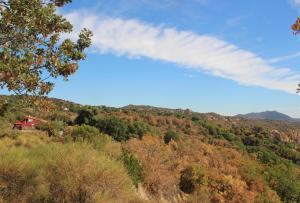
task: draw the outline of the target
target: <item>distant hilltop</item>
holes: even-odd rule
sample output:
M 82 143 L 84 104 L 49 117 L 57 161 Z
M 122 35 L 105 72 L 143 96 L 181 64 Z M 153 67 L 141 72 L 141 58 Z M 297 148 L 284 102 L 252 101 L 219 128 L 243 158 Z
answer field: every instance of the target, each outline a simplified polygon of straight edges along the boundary
M 163 112 L 176 113 L 180 113 L 189 114 L 194 113 L 192 110 L 188 109 L 175 109 L 159 107 L 152 106 L 146 105 L 134 105 L 130 104 L 121 108 L 122 109 L 126 110 L 127 109 L 131 110 L 148 111 L 156 111 Z
M 167 115 L 172 114 L 179 114 L 187 116 L 196 116 L 205 117 L 210 120 L 222 120 L 231 119 L 235 120 L 241 118 L 249 120 L 256 120 L 260 123 L 260 120 L 271 121 L 281 121 L 293 123 L 297 123 L 297 126 L 300 122 L 300 118 L 294 118 L 282 113 L 275 111 L 254 112 L 245 114 L 240 114 L 233 116 L 225 116 L 212 112 L 202 113 L 193 111 L 190 109 L 182 109 L 178 108 L 176 109 L 146 105 L 135 105 L 131 104 L 119 108 L 117 107 L 111 107 L 99 105 L 94 105 L 90 107 L 98 107 L 111 109 L 123 111 L 121 110 L 127 110 L 145 112 L 155 112 L 161 114 Z M 47 98 L 52 101 L 63 109 L 73 109 L 73 106 L 82 107 L 86 105 L 76 103 L 69 101 L 61 99 L 53 98 Z M 0 99 L 5 100 L 6 102 L 10 99 L 18 100 L 23 96 L 5 95 L 0 95 Z
M 294 118 L 291 117 L 285 114 L 275 111 L 266 111 L 262 112 L 252 113 L 244 114 L 240 114 L 236 115 L 236 117 L 240 117 L 248 119 L 255 119 L 272 120 L 281 121 L 296 122 L 300 122 L 300 119 Z

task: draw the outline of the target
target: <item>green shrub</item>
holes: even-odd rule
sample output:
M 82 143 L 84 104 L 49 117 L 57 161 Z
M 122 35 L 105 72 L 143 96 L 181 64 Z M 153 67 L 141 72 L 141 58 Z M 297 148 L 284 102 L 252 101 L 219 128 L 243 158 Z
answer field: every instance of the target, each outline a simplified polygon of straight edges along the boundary
M 82 125 L 80 124 L 85 124 L 93 126 L 96 124 L 95 118 L 97 114 L 97 109 L 90 107 L 84 107 L 84 108 L 80 110 L 78 115 L 74 122 L 76 123 L 74 124 Z
M 207 169 L 203 167 L 196 165 L 192 165 L 181 171 L 180 181 L 179 186 L 182 191 L 189 194 L 193 193 L 197 189 L 202 186 L 207 186 L 208 182 L 208 180 Z
M 72 118 L 65 112 L 57 111 L 52 113 L 51 112 L 50 120 L 55 121 L 61 121 L 65 123 L 72 123 Z
M 237 148 L 238 149 L 242 151 L 246 151 L 246 147 L 241 140 L 237 139 L 236 139 L 233 141 L 232 142 Z
M 180 137 L 179 134 L 173 131 L 168 131 L 164 136 L 164 140 L 165 144 L 168 144 L 171 140 L 178 141 Z
M 14 130 L 12 124 L 8 122 L 7 121 L 5 118 L 0 117 L 0 138 L 9 137 L 15 139 L 20 134 L 18 130 Z
M 261 140 L 253 136 L 247 136 L 243 138 L 242 139 L 242 140 L 245 145 L 252 146 L 259 146 L 261 142 Z
M 257 157 L 262 163 L 267 164 L 276 164 L 280 163 L 280 157 L 279 157 L 273 152 L 265 148 L 260 148 L 258 152 L 257 153 Z
M 49 127 L 48 123 L 44 122 L 39 123 L 37 126 L 36 124 L 36 129 L 39 130 L 43 131 L 47 131 Z
M 272 166 L 268 167 L 264 175 L 271 188 L 274 189 L 284 202 L 300 202 L 300 186 L 299 177 L 293 173 L 293 171 L 289 168 L 283 164 L 279 164 Z
M 130 123 L 130 124 L 128 128 L 130 136 L 131 137 L 137 137 L 141 139 L 145 134 L 150 132 L 151 130 L 149 125 L 148 124 L 141 121 L 137 121 Z
M 0 138 L 8 137 L 14 139 L 16 139 L 20 134 L 20 132 L 16 130 L 10 129 L 4 129 L 0 131 Z
M 88 141 L 93 139 L 94 137 L 99 135 L 100 133 L 98 129 L 94 127 L 84 124 L 80 126 L 78 125 L 76 126 L 72 129 L 71 136 L 74 142 L 75 141 Z
M 109 140 L 109 138 L 105 135 L 100 133 L 98 129 L 94 127 L 87 125 L 84 124 L 80 126 L 74 126 L 71 133 L 71 137 L 73 141 L 82 142 L 86 142 L 92 144 L 95 148 L 100 149 L 102 149 L 104 146 Z
M 79 113 L 81 109 L 80 106 L 80 105 L 72 103 L 71 103 L 68 108 L 69 108 L 69 110 L 70 112 Z
M 225 132 L 221 133 L 222 137 L 229 141 L 233 141 L 236 140 L 236 136 L 232 133 Z
M 122 150 L 122 155 L 121 159 L 124 165 L 128 172 L 128 173 L 132 180 L 135 186 L 137 187 L 139 182 L 140 183 L 143 179 L 143 171 L 140 163 L 138 159 L 136 158 L 130 153 L 126 150 Z
M 262 138 L 268 135 L 269 133 L 267 129 L 265 129 L 262 127 L 261 127 L 256 126 L 252 128 L 252 133 L 256 135 L 258 137 Z
M 56 137 L 61 136 L 65 126 L 65 123 L 63 121 L 59 121 L 55 120 L 56 121 L 45 122 L 39 123 L 36 127 L 36 129 L 40 130 L 45 131 L 47 132 L 49 137 Z
M 65 123 L 63 121 L 55 120 L 51 122 L 52 127 L 57 131 L 63 131 L 65 126 Z
M 206 129 L 208 135 L 219 136 L 220 132 L 221 134 L 221 129 L 218 127 L 212 124 L 205 121 L 200 120 L 199 122 L 200 126 L 201 126 Z
M 129 139 L 130 137 L 127 123 L 121 119 L 116 117 L 109 117 L 102 120 L 98 121 L 97 126 L 101 132 L 102 132 L 111 136 L 114 140 L 119 141 L 125 141 Z
M 196 116 L 192 116 L 191 120 L 195 122 L 199 121 L 200 119 L 200 118 Z
M 282 145 L 278 145 L 278 149 L 276 151 L 277 154 L 286 159 L 293 161 L 295 163 L 296 163 L 300 162 L 300 152 L 292 148 L 289 147 L 291 146 L 280 144 Z

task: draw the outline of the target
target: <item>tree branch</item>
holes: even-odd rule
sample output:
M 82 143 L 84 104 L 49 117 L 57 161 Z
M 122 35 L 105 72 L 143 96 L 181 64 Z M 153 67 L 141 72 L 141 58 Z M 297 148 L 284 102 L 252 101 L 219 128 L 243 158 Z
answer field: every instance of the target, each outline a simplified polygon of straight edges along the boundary
M 3 0 L 0 0 L 0 7 L 5 7 L 3 8 L 9 9 L 9 5 L 7 1 Z

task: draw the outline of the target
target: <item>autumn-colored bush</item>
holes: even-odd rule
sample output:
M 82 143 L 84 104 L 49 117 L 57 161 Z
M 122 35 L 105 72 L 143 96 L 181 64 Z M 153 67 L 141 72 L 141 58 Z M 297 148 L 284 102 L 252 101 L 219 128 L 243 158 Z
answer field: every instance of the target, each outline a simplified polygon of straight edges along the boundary
M 172 151 L 170 145 L 165 145 L 164 142 L 157 137 L 149 136 L 144 136 L 143 140 L 135 139 L 130 139 L 124 146 L 126 150 L 135 155 L 140 162 L 143 169 L 143 180 L 142 184 L 146 189 L 149 194 L 154 197 L 158 198 L 162 195 L 169 197 L 177 194 L 180 190 L 178 187 L 180 173 L 174 173 L 173 170 L 177 171 L 176 166 L 176 161 L 175 153 L 173 157 Z
M 115 161 L 96 151 L 87 145 L 77 144 L 69 144 L 65 145 L 59 144 L 46 144 L 31 149 L 21 148 L 9 148 L 1 147 L 0 158 L 0 183 L 1 187 L 0 196 L 0 200 L 7 202 L 128 202 L 132 199 L 136 199 L 133 189 L 132 183 L 121 163 Z
M 273 202 L 279 201 L 278 195 L 267 186 L 263 179 L 263 172 L 255 162 L 240 152 L 234 149 L 232 145 L 224 146 L 216 146 L 215 143 L 210 144 L 203 142 L 204 138 L 200 136 L 184 136 L 177 142 L 172 142 L 165 146 L 163 138 L 146 136 L 142 140 L 134 139 L 129 140 L 124 146 L 128 151 L 137 156 L 141 163 L 144 173 L 144 178 L 142 184 L 146 189 L 148 193 L 154 197 L 167 199 L 174 202 L 174 196 L 183 192 L 187 194 L 185 201 L 196 202 L 247 202 L 254 202 L 258 199 L 272 199 Z M 184 200 L 178 197 L 177 201 L 181 202 Z M 225 144 L 226 140 L 218 140 Z

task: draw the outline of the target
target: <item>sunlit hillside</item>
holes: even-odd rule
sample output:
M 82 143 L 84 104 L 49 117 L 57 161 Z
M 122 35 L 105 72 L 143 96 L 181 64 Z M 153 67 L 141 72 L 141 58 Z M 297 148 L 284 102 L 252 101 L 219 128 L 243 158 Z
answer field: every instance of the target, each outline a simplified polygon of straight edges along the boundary
M 1 187 L 0 198 L 2 202 L 196 202 L 300 202 L 300 151 L 300 124 L 277 121 L 252 120 L 236 117 L 225 117 L 220 115 L 195 113 L 189 110 L 177 110 L 140 106 L 129 106 L 122 108 L 113 108 L 101 106 L 84 106 L 61 100 L 48 100 L 53 104 L 53 110 L 49 112 L 42 111 L 23 102 L 15 97 L 2 97 L 0 132 L 0 183 Z M 12 130 L 13 123 L 27 115 L 35 116 L 43 121 L 32 130 Z

